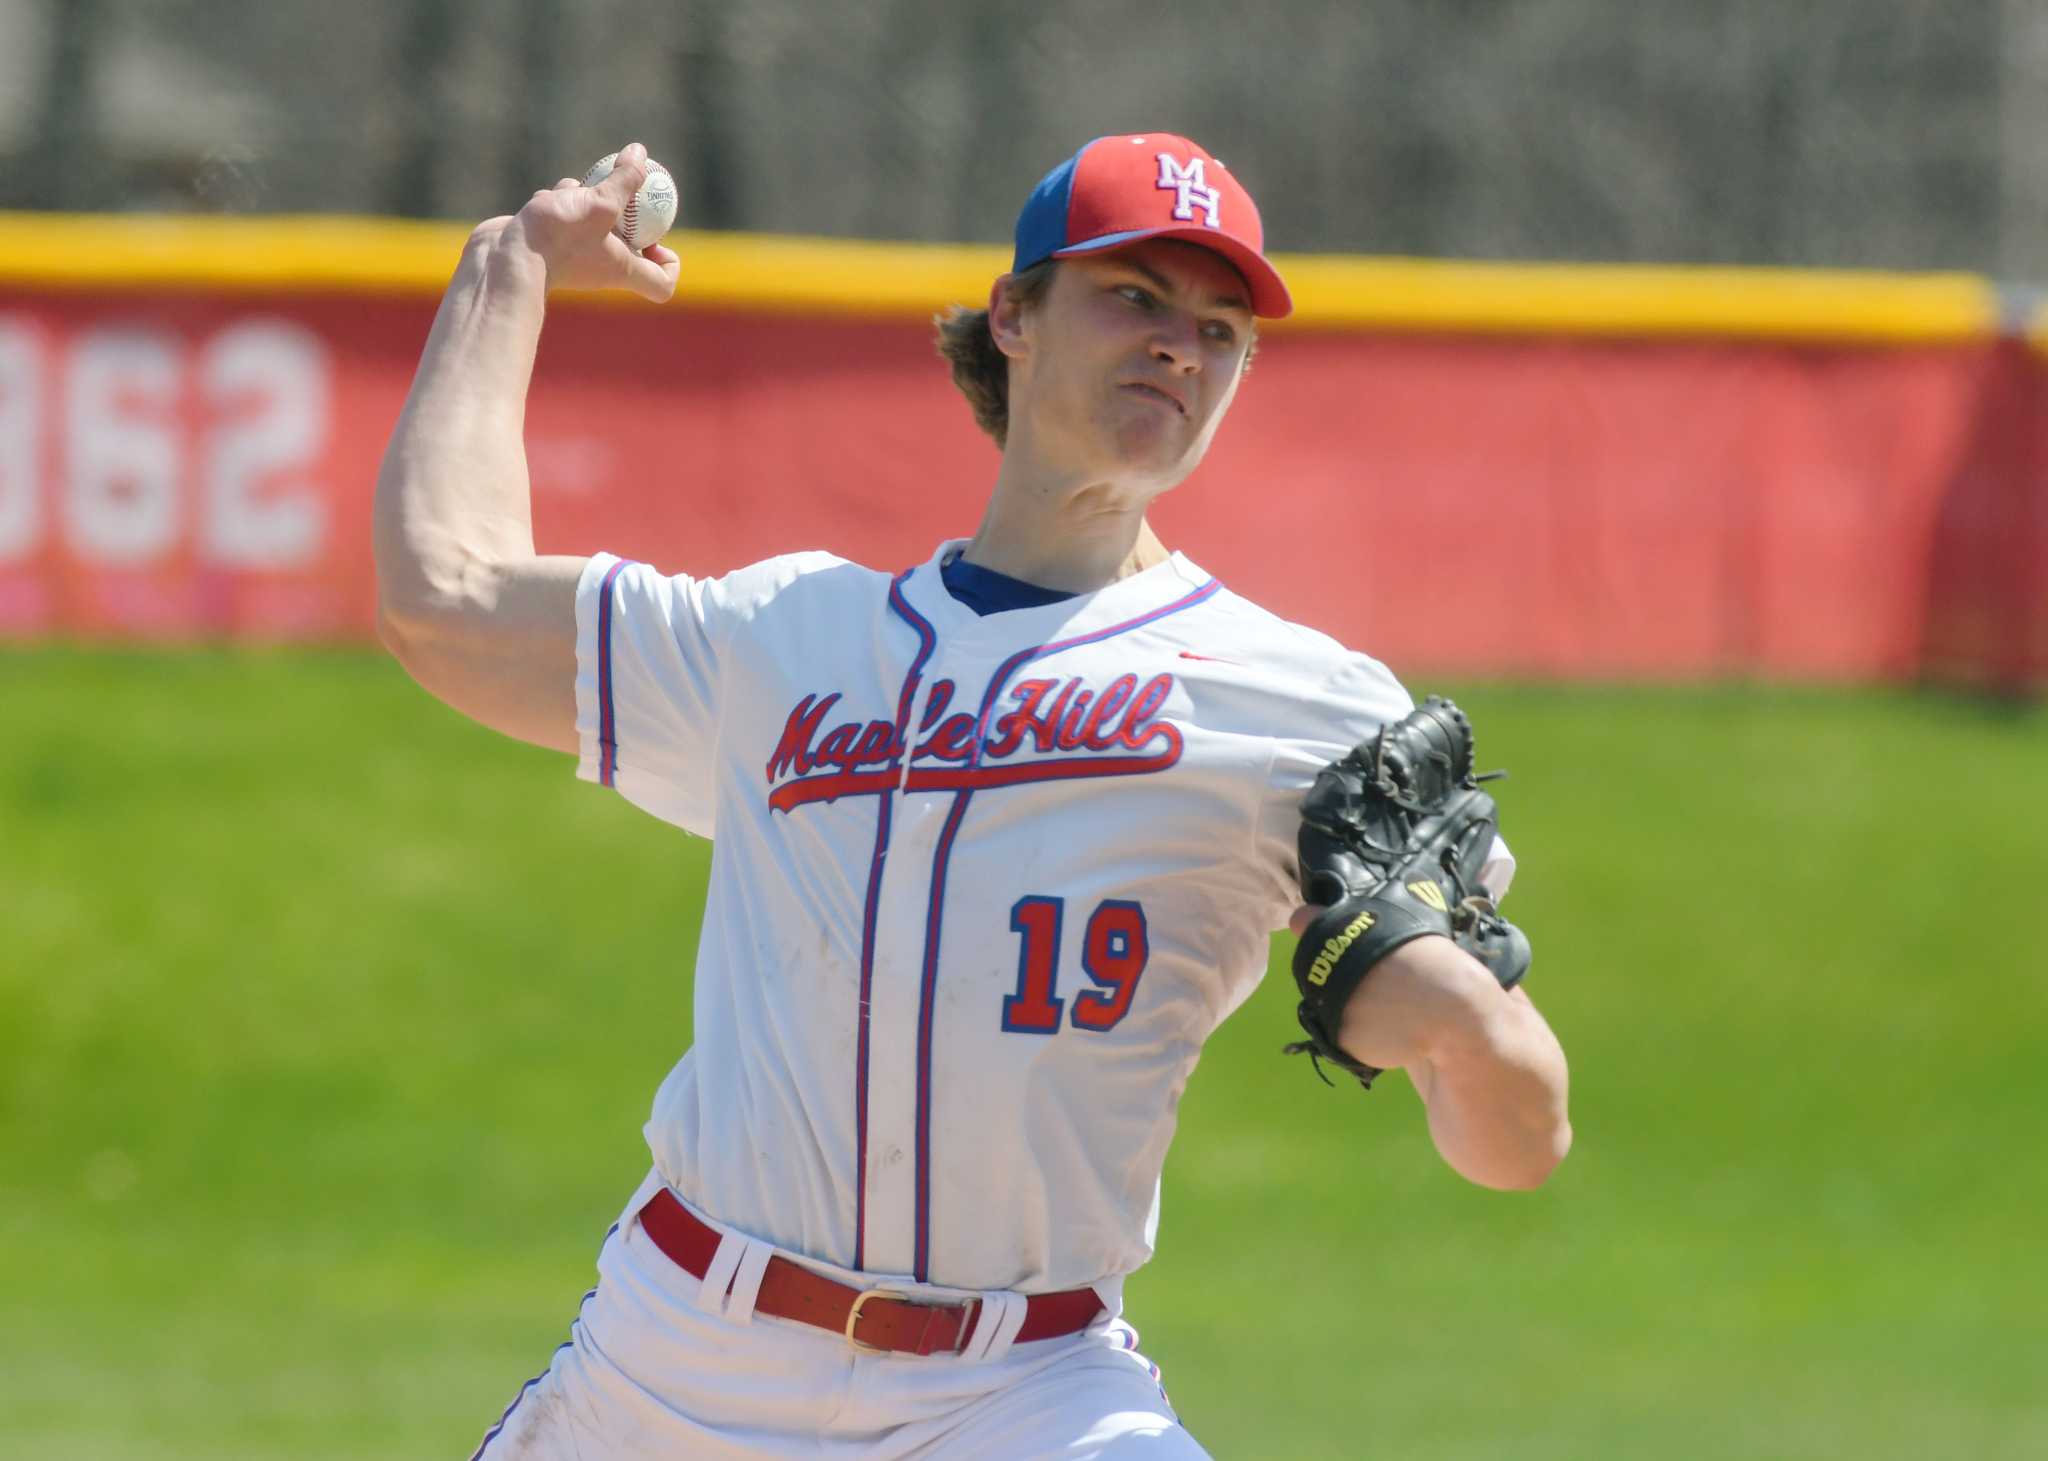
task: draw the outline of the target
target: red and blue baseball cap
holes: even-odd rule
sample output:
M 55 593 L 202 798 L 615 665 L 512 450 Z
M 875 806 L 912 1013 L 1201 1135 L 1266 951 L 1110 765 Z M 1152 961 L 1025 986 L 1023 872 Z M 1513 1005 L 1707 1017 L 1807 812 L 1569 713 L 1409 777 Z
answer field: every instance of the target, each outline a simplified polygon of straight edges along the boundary
M 1028 198 L 1017 220 L 1013 272 L 1049 259 L 1109 251 L 1154 238 L 1178 239 L 1210 248 L 1234 265 L 1249 285 L 1254 315 L 1276 319 L 1291 313 L 1292 301 L 1279 275 L 1263 254 L 1263 230 L 1254 200 L 1224 165 L 1194 142 L 1168 133 L 1095 138 L 1047 175 Z

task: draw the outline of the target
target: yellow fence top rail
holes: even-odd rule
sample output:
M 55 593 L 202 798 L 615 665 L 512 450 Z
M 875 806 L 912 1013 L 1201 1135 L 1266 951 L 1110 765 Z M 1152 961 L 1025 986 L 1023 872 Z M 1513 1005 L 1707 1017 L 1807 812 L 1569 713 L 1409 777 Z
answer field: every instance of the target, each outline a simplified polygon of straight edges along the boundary
M 1934 343 L 1986 338 L 2002 327 L 1999 292 L 1991 280 L 1968 274 L 1619 265 L 1523 264 L 1319 255 L 1277 255 L 1298 307 L 1288 326 L 1436 333 Z M 437 293 L 445 286 L 468 231 L 459 224 L 319 215 L 230 218 L 173 215 L 0 213 L 0 287 L 114 291 Z M 1000 246 L 874 242 L 682 231 L 667 240 L 684 258 L 679 302 L 708 307 L 919 318 L 950 302 L 979 304 L 1009 256 Z M 2048 310 L 2026 332 L 2048 349 Z

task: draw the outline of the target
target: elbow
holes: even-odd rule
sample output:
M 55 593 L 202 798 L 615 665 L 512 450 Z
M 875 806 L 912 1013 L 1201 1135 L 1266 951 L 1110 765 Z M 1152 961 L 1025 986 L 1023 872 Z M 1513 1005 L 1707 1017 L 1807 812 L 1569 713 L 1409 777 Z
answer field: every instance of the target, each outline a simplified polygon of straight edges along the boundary
M 419 616 L 408 611 L 404 605 L 387 592 L 379 595 L 376 614 L 375 630 L 378 641 L 388 653 L 402 665 L 408 665 L 421 636 Z
M 375 629 L 378 640 L 391 655 L 410 670 L 420 654 L 458 628 L 466 611 L 474 607 L 478 570 L 474 558 L 444 556 L 431 562 L 416 551 L 402 549 L 380 539 L 376 545 L 377 593 Z
M 381 520 L 372 539 L 377 591 L 374 628 L 379 643 L 395 658 L 404 663 L 408 644 L 415 635 L 424 578 L 414 556 L 405 551 L 397 537 Z
M 416 683 L 439 695 L 438 674 L 448 654 L 453 626 L 444 606 L 438 614 L 430 600 L 392 594 L 388 589 L 379 596 L 374 627 L 379 643 Z
M 375 631 L 380 644 L 404 665 L 424 647 L 442 637 L 473 603 L 485 568 L 476 555 L 445 535 L 401 531 L 396 518 L 380 517 L 373 527 L 372 544 L 376 589 Z M 380 511 L 385 488 L 380 481 Z
M 1491 1164 L 1485 1170 L 1467 1171 L 1462 1174 L 1476 1184 L 1496 1191 L 1517 1192 L 1533 1191 L 1542 1187 L 1562 1164 L 1571 1147 L 1573 1135 L 1569 1121 L 1560 1120 L 1554 1128 L 1533 1138 L 1508 1159 Z
M 380 596 L 375 619 L 375 631 L 378 641 L 387 652 L 402 663 L 404 659 L 404 634 L 397 616 L 389 603 Z

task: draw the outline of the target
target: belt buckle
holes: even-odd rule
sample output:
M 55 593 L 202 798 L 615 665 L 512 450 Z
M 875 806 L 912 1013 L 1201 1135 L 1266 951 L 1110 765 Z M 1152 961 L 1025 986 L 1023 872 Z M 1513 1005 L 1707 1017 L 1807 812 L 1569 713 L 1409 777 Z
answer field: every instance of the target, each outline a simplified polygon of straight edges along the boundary
M 944 1351 L 927 1351 L 921 1337 L 918 1348 L 901 1352 L 927 1356 L 934 1353 L 948 1353 L 957 1356 L 964 1352 L 972 1327 L 971 1319 L 972 1307 L 980 1301 L 940 1301 L 924 1300 L 909 1292 L 887 1287 L 875 1287 L 857 1294 L 849 1311 L 842 1335 L 856 1352 L 876 1355 L 900 1352 L 872 1345 L 858 1339 L 854 1332 L 864 1304 L 874 1298 L 894 1299 L 912 1308 L 930 1310 L 960 1310 L 960 1325 L 953 1347 Z M 926 1324 L 927 1333 L 931 1322 L 928 1317 Z
M 877 1287 L 865 1290 L 856 1296 L 847 1317 L 842 1336 L 856 1352 L 875 1355 L 894 1353 L 882 1347 L 872 1345 L 858 1339 L 854 1333 L 865 1302 L 877 1298 L 890 1298 L 914 1305 L 918 1302 L 912 1295 L 904 1291 L 885 1287 Z

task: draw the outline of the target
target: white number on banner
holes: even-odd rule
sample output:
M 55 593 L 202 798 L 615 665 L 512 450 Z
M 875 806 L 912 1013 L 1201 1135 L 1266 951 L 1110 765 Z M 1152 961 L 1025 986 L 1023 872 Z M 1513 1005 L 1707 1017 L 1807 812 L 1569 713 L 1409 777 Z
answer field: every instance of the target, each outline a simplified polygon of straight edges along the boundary
M 0 562 L 26 557 L 33 549 L 40 529 L 41 487 L 37 446 L 41 423 L 40 383 L 38 341 L 30 327 L 13 320 L 0 320 Z
M 0 563 L 28 558 L 44 547 L 46 479 L 56 479 L 59 512 L 70 548 L 88 562 L 141 565 L 174 552 L 190 524 L 199 561 L 237 568 L 280 569 L 298 566 L 319 555 L 327 525 L 327 506 L 313 473 L 330 428 L 330 361 L 320 337 L 288 320 L 254 319 L 228 326 L 191 357 L 176 334 L 114 325 L 86 331 L 66 348 L 47 346 L 35 323 L 16 316 L 0 318 Z M 40 444 L 54 423 L 62 447 L 57 461 L 45 462 Z M 63 373 L 61 392 L 48 376 Z
M 297 325 L 275 320 L 236 324 L 210 342 L 199 364 L 200 385 L 210 406 L 225 412 L 254 396 L 260 407 L 226 420 L 204 444 L 200 473 L 205 511 L 201 519 L 201 553 L 212 562 L 244 567 L 285 569 L 317 555 L 324 526 L 324 504 L 305 476 L 289 477 L 294 468 L 303 470 L 318 450 L 327 428 L 327 373 L 323 347 L 317 337 Z
M 159 334 L 120 329 L 86 333 L 73 347 L 65 394 L 69 481 L 65 504 L 69 534 L 82 555 L 111 563 L 136 563 L 156 557 L 172 548 L 178 529 L 178 445 L 175 417 L 180 365 L 175 341 Z

